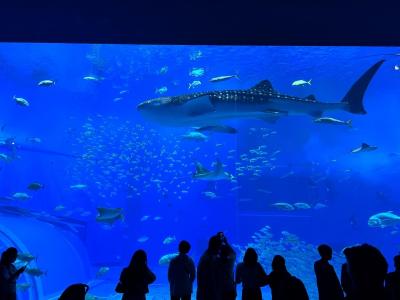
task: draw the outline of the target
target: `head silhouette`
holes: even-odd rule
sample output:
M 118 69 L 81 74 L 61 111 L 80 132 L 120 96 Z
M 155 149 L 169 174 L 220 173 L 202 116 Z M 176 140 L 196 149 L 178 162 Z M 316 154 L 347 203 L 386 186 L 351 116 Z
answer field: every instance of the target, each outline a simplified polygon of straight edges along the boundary
M 191 246 L 188 241 L 183 240 L 179 243 L 178 250 L 179 248 L 179 253 L 186 254 L 190 251 L 191 247 Z
M 258 261 L 258 255 L 254 248 L 248 248 L 245 253 L 243 260 L 244 264 L 249 266 L 256 265 Z
M 133 255 L 130 262 L 129 267 L 131 269 L 142 269 L 146 267 L 147 263 L 147 256 L 145 251 L 143 250 L 137 250 Z
M 219 249 L 221 245 L 220 239 L 219 236 L 215 235 L 216 236 L 212 236 L 209 240 L 208 248 L 207 250 L 210 254 L 214 254 L 218 253 Z
M 10 264 L 15 262 L 17 258 L 18 254 L 18 252 L 16 248 L 14 247 L 10 247 L 3 252 L 1 256 L 1 263 L 6 264 Z
M 332 252 L 333 254 L 332 248 L 328 245 L 324 244 L 320 244 L 317 249 L 322 259 L 327 260 L 333 259 L 332 258 Z
M 395 269 L 400 271 L 400 255 L 396 255 L 394 258 L 394 263 Z
M 285 260 L 283 256 L 279 255 L 275 255 L 272 261 L 272 267 L 273 271 L 281 272 L 286 271 L 286 269 Z

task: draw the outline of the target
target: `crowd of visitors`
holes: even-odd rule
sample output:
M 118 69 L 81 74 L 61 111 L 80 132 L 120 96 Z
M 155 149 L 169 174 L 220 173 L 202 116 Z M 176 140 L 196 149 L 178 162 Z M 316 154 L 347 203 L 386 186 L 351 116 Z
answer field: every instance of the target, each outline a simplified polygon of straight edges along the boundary
M 179 244 L 179 254 L 172 258 L 169 264 L 168 273 L 171 300 L 190 300 L 193 292 L 193 284 L 197 278 L 196 300 L 233 300 L 237 298 L 237 285 L 242 285 L 241 300 L 262 300 L 262 287 L 269 286 L 272 296 L 272 300 L 309 300 L 308 293 L 301 279 L 294 276 L 287 270 L 284 257 L 280 255 L 275 255 L 271 263 L 272 271 L 268 274 L 258 260 L 258 255 L 255 249 L 249 247 L 244 254 L 243 262 L 236 264 L 236 254 L 223 233 L 219 232 L 209 239 L 208 247 L 201 257 L 196 268 L 194 261 L 188 254 L 191 248 L 189 242 L 183 240 Z M 388 273 L 388 265 L 382 253 L 376 248 L 368 244 L 364 244 L 345 248 L 343 252 L 346 260 L 341 269 L 340 280 L 330 262 L 332 258 L 332 248 L 324 244 L 317 248 L 320 258 L 314 265 L 317 286 L 320 300 L 400 300 L 400 255 L 395 256 L 394 261 L 395 271 Z M 122 300 L 145 300 L 149 289 L 149 285 L 156 280 L 156 276 L 147 265 L 147 256 L 145 250 L 136 250 L 128 266 L 122 270 L 119 281 L 115 289 L 117 293 L 122 293 Z M 16 261 L 18 253 L 16 248 L 11 247 L 2 253 L 0 263 L 0 300 L 17 300 L 16 283 L 18 277 L 25 271 L 26 266 L 16 269 L 13 263 Z M 85 284 L 72 284 L 64 291 L 58 300 L 83 300 L 90 287 Z

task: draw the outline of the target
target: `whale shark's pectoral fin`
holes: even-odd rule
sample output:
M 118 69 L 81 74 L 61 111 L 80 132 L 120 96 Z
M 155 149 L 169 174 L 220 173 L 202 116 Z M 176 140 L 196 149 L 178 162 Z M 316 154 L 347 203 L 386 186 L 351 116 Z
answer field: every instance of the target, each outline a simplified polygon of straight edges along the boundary
M 204 95 L 196 98 L 194 98 L 184 104 L 184 109 L 185 109 L 188 116 L 194 116 L 192 117 L 203 115 L 215 111 L 215 108 L 211 101 L 209 96 L 208 95 Z
M 209 173 L 209 170 L 208 170 L 202 166 L 203 165 L 198 162 L 196 162 L 196 174 L 200 174 Z

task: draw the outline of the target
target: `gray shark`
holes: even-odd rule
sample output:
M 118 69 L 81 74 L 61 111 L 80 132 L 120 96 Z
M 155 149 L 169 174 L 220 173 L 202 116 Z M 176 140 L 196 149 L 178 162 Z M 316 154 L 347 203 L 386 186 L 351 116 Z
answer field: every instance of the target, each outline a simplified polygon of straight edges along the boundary
M 214 167 L 214 170 L 210 171 L 205 168 L 198 162 L 196 164 L 196 171 L 193 175 L 193 178 L 201 180 L 211 181 L 226 180 L 230 180 L 234 179 L 234 176 L 224 171 L 222 163 L 219 161 L 217 161 Z
M 198 126 L 203 127 L 219 125 L 222 121 L 231 119 L 254 118 L 262 119 L 268 122 L 274 122 L 282 116 L 295 115 L 309 115 L 315 118 L 319 118 L 327 111 L 346 111 L 355 114 L 366 114 L 363 102 L 365 92 L 370 82 L 385 60 L 381 60 L 372 66 L 354 83 L 341 102 L 320 102 L 313 95 L 303 98 L 281 94 L 273 88 L 271 82 L 267 80 L 263 80 L 253 87 L 245 90 L 227 90 L 202 92 L 185 95 L 157 98 L 140 103 L 137 108 L 144 117 L 161 124 L 169 126 Z

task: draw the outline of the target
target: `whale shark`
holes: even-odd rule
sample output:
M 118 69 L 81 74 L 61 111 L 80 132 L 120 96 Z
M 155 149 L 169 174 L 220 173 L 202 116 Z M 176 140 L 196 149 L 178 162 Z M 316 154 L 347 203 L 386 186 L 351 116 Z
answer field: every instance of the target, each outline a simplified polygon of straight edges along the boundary
M 327 111 L 344 111 L 354 114 L 367 114 L 363 103 L 364 95 L 373 77 L 384 62 L 384 60 L 380 60 L 365 71 L 351 87 L 341 101 L 331 102 L 320 102 L 313 94 L 303 98 L 283 94 L 274 89 L 269 80 L 263 80 L 251 88 L 242 90 L 225 90 L 193 93 L 179 96 L 162 97 L 148 100 L 141 103 L 136 107 L 145 118 L 163 125 L 172 127 L 193 126 L 201 127 L 220 126 L 221 122 L 234 119 L 255 118 L 273 123 L 283 116 L 298 115 L 308 115 L 318 119 Z

